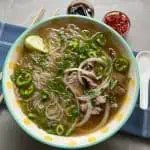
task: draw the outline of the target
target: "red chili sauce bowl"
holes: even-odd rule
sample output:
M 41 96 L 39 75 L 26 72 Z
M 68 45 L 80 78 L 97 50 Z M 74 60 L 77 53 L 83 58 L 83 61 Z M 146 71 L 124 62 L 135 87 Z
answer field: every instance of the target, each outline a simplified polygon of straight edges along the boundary
M 115 30 L 122 36 L 125 37 L 127 34 L 129 30 L 131 25 L 130 22 L 129 18 L 128 17 L 125 13 L 118 11 L 113 11 L 109 12 L 105 15 L 103 19 L 104 23 L 105 23 L 110 26 Z

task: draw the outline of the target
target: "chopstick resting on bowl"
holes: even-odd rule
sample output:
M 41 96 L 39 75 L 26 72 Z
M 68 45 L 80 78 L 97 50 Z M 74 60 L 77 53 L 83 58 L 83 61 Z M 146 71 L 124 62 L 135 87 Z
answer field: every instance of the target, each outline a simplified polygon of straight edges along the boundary
M 44 6 L 41 6 L 37 14 L 33 19 L 30 25 L 31 26 L 41 20 L 44 15 L 45 11 L 46 10 L 42 7 Z M 52 16 L 60 15 L 59 14 L 59 9 L 57 8 L 52 14 Z
M 42 19 L 43 15 L 44 17 L 45 9 L 42 7 L 44 6 L 41 6 L 37 14 L 33 19 L 30 25 L 31 26 Z

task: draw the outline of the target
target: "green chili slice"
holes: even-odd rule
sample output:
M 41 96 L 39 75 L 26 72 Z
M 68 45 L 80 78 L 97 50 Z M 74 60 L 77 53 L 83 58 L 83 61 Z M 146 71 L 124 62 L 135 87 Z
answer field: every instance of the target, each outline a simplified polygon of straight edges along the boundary
M 101 46 L 105 46 L 107 41 L 106 37 L 103 33 L 99 32 L 98 32 L 94 35 L 93 35 L 92 39 L 94 44 Z
M 27 72 L 24 72 L 22 73 L 18 76 L 16 80 L 16 84 L 18 87 L 22 87 L 26 86 L 30 84 L 32 80 L 32 76 L 31 73 Z
M 65 131 L 64 126 L 62 124 L 58 124 L 60 125 L 57 125 L 56 130 L 56 134 L 59 135 L 63 135 Z
M 101 56 L 100 58 L 99 56 L 99 61 L 95 64 L 94 69 L 95 72 L 97 76 L 102 76 L 100 77 L 107 75 L 108 72 L 110 67 L 109 61 L 105 56 Z
M 89 57 L 97 57 L 96 51 L 89 51 L 88 54 Z
M 30 97 L 33 93 L 35 88 L 33 83 L 32 82 L 29 86 L 23 87 L 19 89 L 19 91 L 20 95 L 24 98 L 26 98 Z
M 37 116 L 33 113 L 28 113 L 28 117 L 31 119 L 37 118 L 35 117 Z
M 129 68 L 129 62 L 127 58 L 123 57 L 117 57 L 119 58 L 115 58 L 114 61 L 114 67 L 116 70 L 116 71 L 120 72 L 124 72 L 128 70 Z

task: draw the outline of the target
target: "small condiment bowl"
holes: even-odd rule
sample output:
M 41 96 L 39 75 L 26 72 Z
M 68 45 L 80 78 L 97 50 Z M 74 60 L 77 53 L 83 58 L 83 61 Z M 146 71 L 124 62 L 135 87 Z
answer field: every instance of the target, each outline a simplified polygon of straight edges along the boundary
M 139 91 L 139 75 L 136 60 L 129 46 L 125 40 L 114 30 L 102 22 L 92 18 L 88 17 L 81 16 L 75 15 L 66 15 L 64 16 L 55 16 L 40 22 L 27 29 L 16 41 L 13 45 L 9 51 L 4 64 L 3 73 L 3 77 L 2 81 L 3 85 L 3 92 L 6 104 L 9 110 L 13 117 L 21 128 L 29 135 L 38 141 L 51 146 L 62 148 L 74 149 L 75 148 L 83 148 L 91 146 L 102 142 L 106 140 L 115 134 L 127 121 L 132 113 L 134 108 L 136 104 Z M 127 93 L 123 101 L 123 103 L 119 109 L 114 115 L 111 119 L 104 127 L 90 133 L 80 136 L 70 136 L 68 137 L 52 135 L 37 127 L 37 125 L 32 122 L 22 111 L 18 103 L 18 99 L 16 98 L 15 93 L 13 88 L 13 84 L 10 77 L 14 70 L 14 66 L 16 63 L 22 52 L 23 42 L 25 37 L 30 34 L 35 32 L 38 29 L 42 27 L 47 25 L 51 26 L 52 24 L 56 24 L 63 25 L 65 22 L 70 23 L 80 23 L 86 30 L 90 25 L 92 29 L 96 28 L 99 31 L 106 33 L 110 36 L 110 39 L 114 45 L 120 49 L 122 54 L 130 60 L 130 68 L 129 73 L 130 81 L 128 87 Z
M 129 17 L 124 13 L 120 11 L 111 11 L 107 13 L 106 13 L 103 19 L 103 22 L 110 26 L 115 30 L 122 36 L 124 37 L 127 36 L 128 33 L 130 29 L 131 24 L 130 21 Z

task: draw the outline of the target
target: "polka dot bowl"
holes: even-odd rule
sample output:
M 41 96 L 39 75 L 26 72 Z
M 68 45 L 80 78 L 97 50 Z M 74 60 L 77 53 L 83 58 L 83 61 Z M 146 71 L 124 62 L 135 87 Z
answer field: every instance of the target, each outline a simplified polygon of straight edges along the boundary
M 131 51 L 131 49 L 124 39 L 115 31 L 105 24 L 95 19 L 81 16 L 75 16 L 71 15 L 69 16 L 58 16 L 49 18 L 34 25 L 26 30 L 16 41 L 13 45 L 8 53 L 4 66 L 3 73 L 3 90 L 5 101 L 10 112 L 18 124 L 24 131 L 35 139 L 41 142 L 51 146 L 62 148 L 74 149 L 75 148 L 82 148 L 91 146 L 102 142 L 109 138 L 117 132 L 123 126 L 130 116 L 134 108 L 136 103 L 139 90 L 139 76 L 136 61 Z M 25 37 L 33 32 L 37 29 L 48 24 L 54 23 L 63 24 L 64 21 L 67 21 L 68 23 L 77 22 L 83 24 L 85 28 L 90 24 L 94 28 L 99 28 L 97 29 L 104 32 L 108 32 L 113 43 L 121 50 L 124 55 L 130 59 L 130 65 L 129 76 L 131 79 L 128 87 L 128 91 L 123 103 L 123 104 L 119 110 L 109 122 L 102 128 L 85 135 L 73 137 L 73 136 L 66 137 L 53 135 L 47 133 L 43 130 L 38 128 L 32 121 L 28 119 L 21 109 L 19 105 L 13 89 L 13 84 L 10 78 L 11 74 L 13 73 L 15 64 L 20 56 L 23 43 Z

